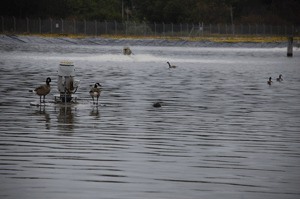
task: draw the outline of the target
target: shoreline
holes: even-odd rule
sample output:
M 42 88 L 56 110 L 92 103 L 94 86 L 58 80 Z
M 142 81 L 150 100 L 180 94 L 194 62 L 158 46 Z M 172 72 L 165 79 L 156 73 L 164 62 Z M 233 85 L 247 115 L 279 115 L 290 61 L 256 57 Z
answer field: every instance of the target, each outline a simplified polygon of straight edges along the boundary
M 81 35 L 52 34 L 20 34 L 16 35 L 12 34 L 0 34 L 0 44 L 15 44 L 19 43 L 42 44 L 62 44 L 85 45 L 110 45 L 114 46 L 118 45 L 129 46 L 172 46 L 195 47 L 256 47 L 260 48 L 269 47 L 287 47 L 287 43 L 288 41 L 287 37 L 277 36 L 273 36 L 265 37 L 253 35 L 249 36 L 239 36 L 241 35 L 234 36 L 230 35 L 222 36 L 218 35 L 214 36 L 186 37 L 175 37 L 177 36 L 170 37 L 140 36 L 112 35 L 91 36 Z M 294 47 L 299 47 L 300 37 L 294 37 Z

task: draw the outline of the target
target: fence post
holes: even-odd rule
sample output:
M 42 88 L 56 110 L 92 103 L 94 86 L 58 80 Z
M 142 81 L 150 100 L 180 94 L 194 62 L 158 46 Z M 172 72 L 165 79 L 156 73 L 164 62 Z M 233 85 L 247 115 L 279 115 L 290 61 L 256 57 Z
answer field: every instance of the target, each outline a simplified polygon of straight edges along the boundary
M 192 34 L 195 29 L 194 23 L 192 23 L 192 26 L 191 31 L 190 31 L 188 36 L 191 37 L 191 35 L 194 36 Z
M 137 35 L 136 30 L 136 22 L 134 20 L 134 36 L 136 36 Z
M 76 21 L 77 20 L 73 19 L 73 34 L 76 34 Z
M 126 19 L 126 21 L 122 23 L 124 24 L 125 22 L 125 34 L 127 37 L 128 32 L 127 34 L 128 30 L 127 32 L 127 25 L 128 21 Z
M 64 32 L 64 23 L 62 17 L 61 19 L 61 34 L 65 33 Z
M 14 30 L 14 34 L 16 31 L 16 20 L 14 16 L 13 17 Z
M 274 26 L 270 25 L 270 34 L 273 35 L 273 27 Z
M 87 31 L 86 24 L 86 20 L 84 18 L 84 34 L 86 35 L 87 34 L 86 31 Z
M 248 34 L 251 35 L 251 26 L 252 25 L 248 24 Z
M 95 38 L 97 35 L 97 20 L 95 20 Z
M 285 24 L 285 32 L 284 34 L 286 37 L 287 33 L 287 26 Z
M 52 28 L 52 21 L 53 23 L 52 18 L 50 18 L 50 31 L 51 35 L 53 31 Z
M 187 24 L 187 36 L 189 36 L 189 26 L 187 22 L 186 26 Z
M 180 23 L 180 35 L 183 36 L 182 23 Z
M 258 26 L 259 25 L 255 24 L 256 30 L 256 35 L 258 35 Z
M 2 28 L 2 32 L 4 32 L 4 18 L 5 17 L 1 16 L 2 22 L 2 26 L 1 24 Z
M 29 20 L 27 16 L 26 18 L 26 23 L 27 33 L 29 33 L 30 32 L 29 27 Z
M 43 33 L 42 32 L 41 23 L 41 18 L 39 18 L 39 34 Z

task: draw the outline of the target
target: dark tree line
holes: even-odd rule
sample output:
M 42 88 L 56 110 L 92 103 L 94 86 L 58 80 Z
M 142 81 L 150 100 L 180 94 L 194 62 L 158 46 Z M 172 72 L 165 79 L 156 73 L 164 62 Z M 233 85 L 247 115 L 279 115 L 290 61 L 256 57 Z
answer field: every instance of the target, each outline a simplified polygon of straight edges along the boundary
M 241 23 L 254 24 L 289 24 L 300 25 L 300 0 L 5 0 L 1 2 L 0 11 L 0 16 L 14 16 L 18 18 L 52 18 L 75 19 L 97 20 L 102 21 L 123 21 L 127 20 L 140 22 L 143 21 L 149 22 L 182 23 L 197 23 L 201 22 L 208 23 L 232 23 L 237 24 Z

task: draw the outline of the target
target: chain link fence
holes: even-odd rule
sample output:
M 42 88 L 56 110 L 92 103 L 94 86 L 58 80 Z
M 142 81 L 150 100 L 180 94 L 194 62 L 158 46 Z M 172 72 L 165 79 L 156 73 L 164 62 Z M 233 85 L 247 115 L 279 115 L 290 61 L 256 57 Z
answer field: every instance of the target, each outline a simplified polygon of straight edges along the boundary
M 285 25 L 281 26 L 276 26 L 261 24 L 252 25 L 248 24 L 231 25 L 225 24 L 207 24 L 203 23 L 193 24 L 183 23 L 179 24 L 149 23 L 124 22 L 122 23 L 114 21 L 106 21 L 102 22 L 98 21 L 87 21 L 55 19 L 50 18 L 48 19 L 31 19 L 27 18 L 23 19 L 19 19 L 14 17 L 5 17 L 1 16 L 1 22 L 0 33 L 4 34 L 8 33 L 13 34 L 60 34 L 64 35 L 71 34 L 87 35 L 91 36 L 110 35 L 146 36 L 168 36 L 191 37 L 200 36 L 223 35 L 247 35 L 270 36 L 299 36 L 300 26 L 289 26 Z

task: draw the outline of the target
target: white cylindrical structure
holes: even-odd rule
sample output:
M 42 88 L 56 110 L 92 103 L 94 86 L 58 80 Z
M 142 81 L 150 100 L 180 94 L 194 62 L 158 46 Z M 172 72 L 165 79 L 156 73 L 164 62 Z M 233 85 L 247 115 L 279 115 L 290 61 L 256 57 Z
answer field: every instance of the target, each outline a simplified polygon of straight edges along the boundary
M 58 76 L 57 87 L 60 94 L 61 101 L 68 102 L 72 100 L 72 95 L 77 88 L 76 82 L 74 82 L 75 72 L 75 67 L 73 63 L 74 62 L 64 61 L 62 62 L 60 62 L 58 69 Z
M 61 76 L 73 76 L 74 78 L 75 74 L 75 67 L 73 63 L 73 62 L 66 61 L 62 61 L 62 63 L 61 61 L 58 69 L 58 75 Z

